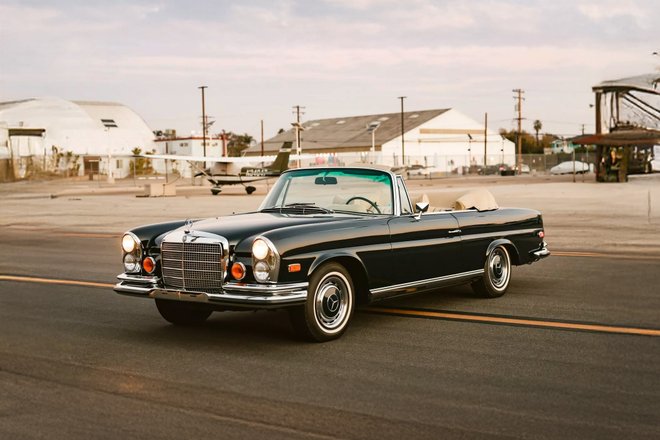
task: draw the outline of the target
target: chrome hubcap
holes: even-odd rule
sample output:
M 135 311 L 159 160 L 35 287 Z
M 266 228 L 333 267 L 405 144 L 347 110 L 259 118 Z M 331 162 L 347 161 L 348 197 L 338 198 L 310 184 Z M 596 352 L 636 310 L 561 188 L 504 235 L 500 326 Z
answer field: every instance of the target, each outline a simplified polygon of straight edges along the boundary
M 489 261 L 489 273 L 492 284 L 497 289 L 503 289 L 508 283 L 510 269 L 508 255 L 505 250 L 498 248 L 492 252 Z
M 320 326 L 327 330 L 335 330 L 340 328 L 345 322 L 350 309 L 350 292 L 347 280 L 339 273 L 333 272 L 326 275 L 319 284 L 316 290 L 314 299 L 315 305 L 315 317 Z

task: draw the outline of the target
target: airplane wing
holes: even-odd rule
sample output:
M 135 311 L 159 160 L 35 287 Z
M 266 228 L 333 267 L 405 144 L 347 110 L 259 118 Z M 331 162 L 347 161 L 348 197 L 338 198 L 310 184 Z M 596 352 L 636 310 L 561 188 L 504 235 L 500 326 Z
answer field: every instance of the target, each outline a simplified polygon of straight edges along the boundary
M 184 155 L 160 154 L 142 154 L 130 156 L 133 157 L 138 157 L 148 159 L 180 160 L 192 162 L 209 162 L 224 163 L 228 164 L 233 163 L 251 163 L 267 161 L 271 161 L 275 159 L 275 156 L 259 156 L 249 157 L 245 156 L 237 157 L 198 156 Z
M 232 164 L 230 163 L 247 164 L 275 161 L 276 155 L 262 156 L 221 157 L 213 156 L 170 155 L 172 154 L 140 154 L 138 155 L 122 155 L 122 157 L 136 157 L 148 159 L 182 160 L 192 162 L 210 162 Z M 307 159 L 314 159 L 316 156 L 312 154 L 304 154 L 298 155 L 292 154 L 290 156 L 290 160 Z M 117 155 L 113 155 L 113 157 L 117 157 Z

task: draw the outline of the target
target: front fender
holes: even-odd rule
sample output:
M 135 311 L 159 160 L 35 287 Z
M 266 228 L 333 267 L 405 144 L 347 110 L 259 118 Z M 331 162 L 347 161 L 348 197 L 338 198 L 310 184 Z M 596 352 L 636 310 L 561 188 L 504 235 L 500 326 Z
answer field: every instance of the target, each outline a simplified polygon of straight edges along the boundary
M 311 276 L 312 273 L 320 266 L 325 263 L 329 261 L 336 260 L 342 260 L 349 259 L 353 265 L 358 265 L 362 272 L 366 274 L 366 269 L 363 264 L 359 257 L 355 254 L 350 252 L 344 251 L 334 251 L 332 252 L 326 252 L 321 254 L 317 257 L 315 259 L 308 269 L 307 277 Z

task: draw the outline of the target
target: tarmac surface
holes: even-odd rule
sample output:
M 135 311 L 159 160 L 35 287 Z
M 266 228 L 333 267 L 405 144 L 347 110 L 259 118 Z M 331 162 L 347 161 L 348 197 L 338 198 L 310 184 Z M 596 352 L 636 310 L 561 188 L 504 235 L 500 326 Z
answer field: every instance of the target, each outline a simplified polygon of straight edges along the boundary
M 182 328 L 169 325 L 158 314 L 152 301 L 118 296 L 110 288 L 120 270 L 119 236 L 136 225 L 178 218 L 214 216 L 257 208 L 267 189 L 265 183 L 250 197 L 239 187 L 228 187 L 216 198 L 204 186 L 178 185 L 176 197 L 140 198 L 141 184 L 78 181 L 24 182 L 0 185 L 0 224 L 2 228 L 0 262 L 0 438 L 22 439 L 209 438 L 577 438 L 581 439 L 660 438 L 660 175 L 633 177 L 627 184 L 597 184 L 586 178 L 531 176 L 412 180 L 407 183 L 413 193 L 432 193 L 481 186 L 489 188 L 502 206 L 521 206 L 542 210 L 552 256 L 533 265 L 514 268 L 512 283 L 506 295 L 493 301 L 476 298 L 466 286 L 385 301 L 359 310 L 343 338 L 323 345 L 296 341 L 285 312 L 217 313 L 200 327 Z
M 627 184 L 610 184 L 596 183 L 591 175 L 577 176 L 577 182 L 572 183 L 572 176 L 540 176 L 493 177 L 487 176 L 461 177 L 427 180 L 408 180 L 409 191 L 413 194 L 427 193 L 432 199 L 434 193 L 484 186 L 493 193 L 500 206 L 533 208 L 542 212 L 548 241 L 552 249 L 660 255 L 660 174 L 653 175 L 633 176 Z M 195 187 L 184 181 L 177 182 L 177 197 L 135 197 L 144 193 L 144 187 L 155 180 L 129 180 L 113 184 L 77 180 L 61 181 L 23 182 L 0 185 L 0 226 L 13 229 L 49 231 L 88 232 L 119 234 L 138 225 L 177 219 L 213 217 L 257 209 L 268 189 L 270 182 L 258 182 L 256 192 L 248 197 L 241 186 L 227 186 L 219 196 L 211 196 L 208 186 L 200 179 Z

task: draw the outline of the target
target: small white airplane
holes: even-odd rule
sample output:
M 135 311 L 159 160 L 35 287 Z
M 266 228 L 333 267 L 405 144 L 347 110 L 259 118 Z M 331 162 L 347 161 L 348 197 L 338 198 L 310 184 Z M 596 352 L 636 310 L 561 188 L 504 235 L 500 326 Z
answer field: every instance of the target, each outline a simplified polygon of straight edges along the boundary
M 247 194 L 252 194 L 257 188 L 246 184 L 252 182 L 280 176 L 288 167 L 292 143 L 285 141 L 271 165 L 259 167 L 241 165 L 259 162 L 263 158 L 255 157 L 217 157 L 159 154 L 143 154 L 132 156 L 148 159 L 181 160 L 188 162 L 192 167 L 198 171 L 197 176 L 203 175 L 214 186 L 210 189 L 213 195 L 218 195 L 224 185 L 233 185 L 240 184 L 244 186 Z M 214 163 L 208 170 L 200 167 L 198 163 Z

